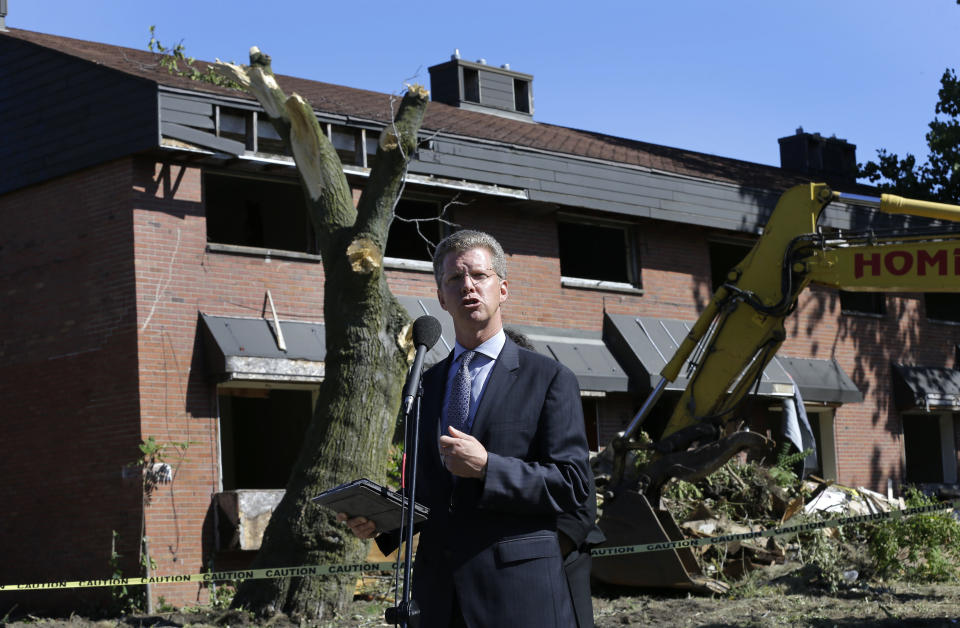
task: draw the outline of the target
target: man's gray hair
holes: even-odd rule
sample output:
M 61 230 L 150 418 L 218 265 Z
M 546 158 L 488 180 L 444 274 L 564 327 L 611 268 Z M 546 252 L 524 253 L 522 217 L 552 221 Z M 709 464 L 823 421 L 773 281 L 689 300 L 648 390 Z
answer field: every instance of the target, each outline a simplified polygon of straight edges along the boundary
M 440 287 L 443 273 L 443 262 L 446 256 L 451 253 L 459 254 L 477 248 L 485 248 L 490 252 L 492 260 L 492 268 L 500 279 L 506 279 L 506 261 L 504 252 L 501 246 L 494 237 L 482 231 L 468 230 L 461 230 L 453 233 L 439 243 L 434 254 L 433 265 L 436 283 Z

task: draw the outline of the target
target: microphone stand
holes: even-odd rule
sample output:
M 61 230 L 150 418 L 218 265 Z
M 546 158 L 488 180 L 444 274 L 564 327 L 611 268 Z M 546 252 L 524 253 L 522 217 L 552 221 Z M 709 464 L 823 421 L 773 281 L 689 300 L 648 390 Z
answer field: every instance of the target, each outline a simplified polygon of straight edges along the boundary
M 420 409 L 423 389 L 421 378 L 412 406 L 405 412 L 404 451 L 410 452 L 408 469 L 401 470 L 405 477 L 409 476 L 409 492 L 405 481 L 403 488 L 403 497 L 401 501 L 402 537 L 401 541 L 404 545 L 404 565 L 402 598 L 397 606 L 385 610 L 385 622 L 404 627 L 418 628 L 420 621 L 420 611 L 415 601 L 410 596 L 410 585 L 412 565 L 412 548 L 414 532 L 414 526 L 416 486 L 416 474 L 419 444 Z

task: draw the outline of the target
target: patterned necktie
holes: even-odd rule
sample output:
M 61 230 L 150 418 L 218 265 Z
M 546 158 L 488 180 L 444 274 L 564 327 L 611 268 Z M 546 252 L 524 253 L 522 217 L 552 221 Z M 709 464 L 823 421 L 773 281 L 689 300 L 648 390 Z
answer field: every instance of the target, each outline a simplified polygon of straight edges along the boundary
M 470 362 L 476 355 L 476 351 L 468 350 L 462 353 L 460 365 L 452 383 L 447 411 L 446 424 L 464 432 L 468 432 L 468 426 L 472 384 L 469 369 Z M 449 431 L 445 430 L 443 434 L 447 435 Z

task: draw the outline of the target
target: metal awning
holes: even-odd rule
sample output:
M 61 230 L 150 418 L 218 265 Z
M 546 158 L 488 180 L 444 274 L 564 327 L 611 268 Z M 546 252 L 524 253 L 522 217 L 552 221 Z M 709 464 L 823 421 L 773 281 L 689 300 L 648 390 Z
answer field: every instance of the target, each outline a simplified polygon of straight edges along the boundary
M 626 392 L 629 387 L 629 380 L 626 374 L 603 341 L 601 332 L 576 329 L 568 329 L 510 325 L 510 329 L 524 335 L 537 352 L 553 358 L 566 366 L 576 375 L 581 391 L 610 392 Z
M 894 364 L 892 370 L 894 382 L 894 396 L 897 408 L 901 410 L 921 410 L 927 412 L 937 410 L 960 411 L 960 371 L 943 367 L 910 366 Z
M 278 321 L 286 349 L 282 350 L 271 321 L 261 318 L 219 317 L 201 313 L 208 373 L 219 381 L 247 380 L 252 381 L 276 381 L 317 383 L 323 379 L 325 371 L 324 362 L 326 349 L 324 324 L 290 321 Z
M 646 393 L 659 382 L 661 371 L 692 327 L 695 322 L 671 319 L 604 313 L 603 338 L 618 361 L 623 365 L 631 379 L 631 384 L 640 392 Z M 779 362 L 771 361 L 763 373 L 758 393 L 767 396 L 789 396 L 793 394 L 793 384 L 785 369 Z M 688 383 L 685 375 L 687 367 L 686 362 L 675 381 L 667 384 L 666 390 L 683 391 Z
M 442 309 L 437 299 L 429 297 L 397 296 L 397 297 L 413 320 L 424 315 L 434 316 L 441 323 L 441 337 L 425 356 L 424 365 L 429 366 L 446 358 L 455 345 L 455 334 L 452 320 L 448 313 Z
M 789 373 L 800 390 L 801 395 L 806 402 L 834 403 L 857 403 L 863 401 L 863 395 L 836 360 L 788 357 L 784 356 L 775 356 L 773 361 L 780 364 L 787 373 Z

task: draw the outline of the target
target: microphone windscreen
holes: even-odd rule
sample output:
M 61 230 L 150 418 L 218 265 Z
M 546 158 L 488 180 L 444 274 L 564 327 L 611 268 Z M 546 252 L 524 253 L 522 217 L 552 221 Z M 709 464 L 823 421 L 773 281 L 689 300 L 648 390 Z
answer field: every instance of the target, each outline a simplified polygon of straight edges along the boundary
M 428 349 L 432 348 L 439 338 L 441 334 L 441 323 L 434 317 L 427 314 L 416 319 L 413 324 L 412 334 L 415 347 L 422 345 Z

